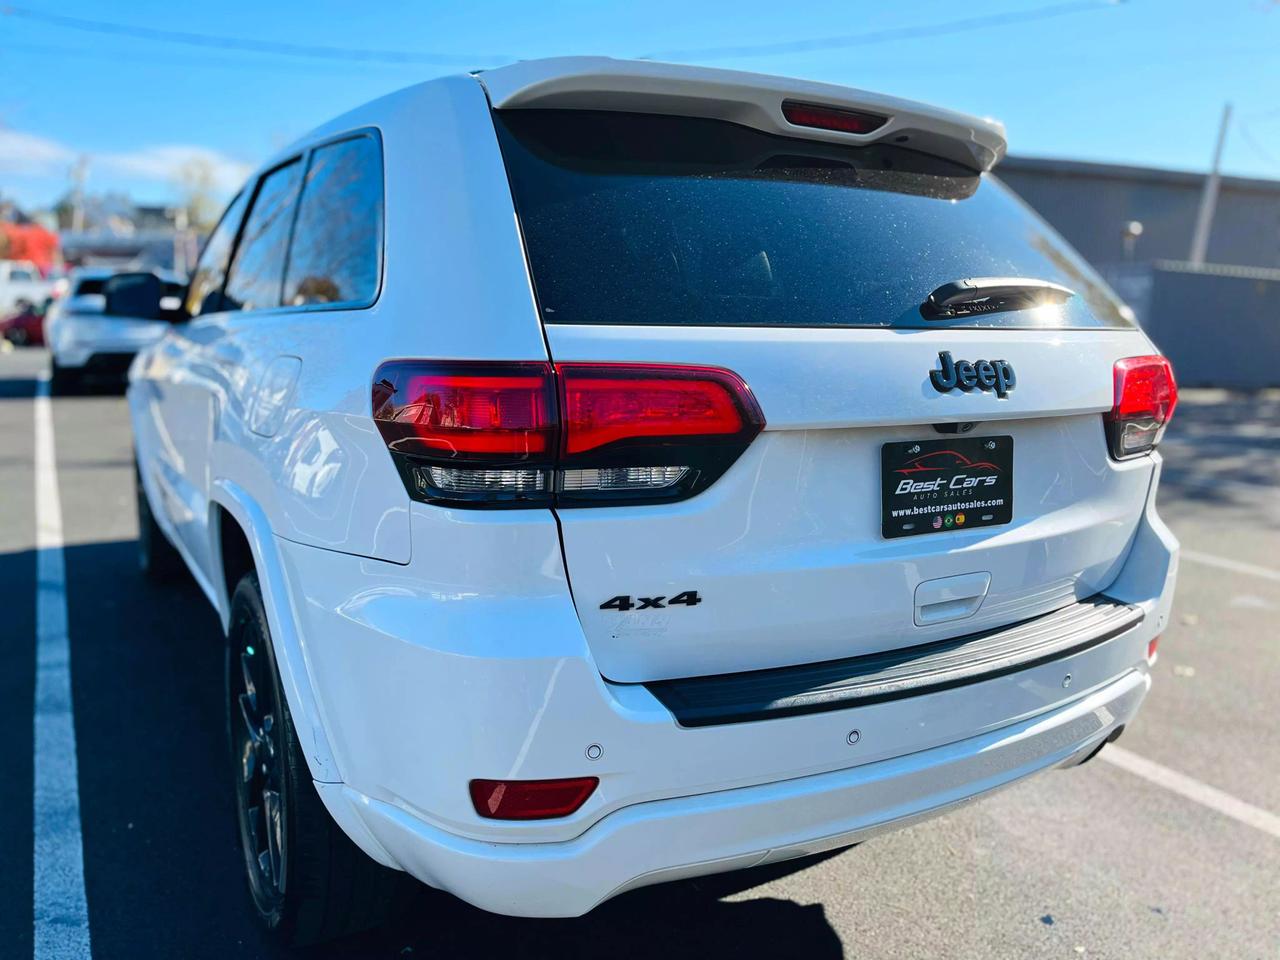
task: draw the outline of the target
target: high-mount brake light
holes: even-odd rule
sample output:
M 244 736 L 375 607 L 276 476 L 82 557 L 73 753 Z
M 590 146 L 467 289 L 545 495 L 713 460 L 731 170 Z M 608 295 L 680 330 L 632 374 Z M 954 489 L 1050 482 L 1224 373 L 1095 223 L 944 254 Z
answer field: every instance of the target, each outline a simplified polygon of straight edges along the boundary
M 469 782 L 469 790 L 474 808 L 479 815 L 487 819 L 518 820 L 548 819 L 567 816 L 579 810 L 600 783 L 596 776 L 552 780 L 495 780 L 475 779 Z
M 1114 407 L 1105 417 L 1111 454 L 1116 459 L 1125 459 L 1151 452 L 1160 441 L 1176 407 L 1177 388 L 1171 365 L 1165 356 L 1149 355 L 1122 359 L 1114 365 Z
M 541 363 L 396 360 L 380 365 L 373 383 L 373 416 L 412 497 L 428 502 L 474 507 L 555 505 L 568 506 L 663 502 L 686 498 L 709 486 L 738 458 L 764 426 L 764 418 L 751 392 L 737 375 L 719 368 L 686 365 L 617 363 Z
M 888 117 L 840 108 L 787 100 L 782 103 L 783 117 L 792 125 L 856 134 L 864 134 L 873 132 L 887 123 Z

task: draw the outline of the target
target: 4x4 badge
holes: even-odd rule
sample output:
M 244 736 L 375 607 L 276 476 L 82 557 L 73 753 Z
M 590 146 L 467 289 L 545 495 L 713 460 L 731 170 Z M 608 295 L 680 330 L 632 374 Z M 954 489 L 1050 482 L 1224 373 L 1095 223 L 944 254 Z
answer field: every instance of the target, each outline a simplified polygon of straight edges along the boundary
M 1004 398 L 1017 383 L 1012 365 L 1004 360 L 979 360 L 971 362 L 966 360 L 954 361 L 949 351 L 939 351 L 940 368 L 930 371 L 930 379 L 935 389 L 941 392 L 947 392 L 958 387 L 966 393 L 974 389 L 994 390 L 999 398 Z

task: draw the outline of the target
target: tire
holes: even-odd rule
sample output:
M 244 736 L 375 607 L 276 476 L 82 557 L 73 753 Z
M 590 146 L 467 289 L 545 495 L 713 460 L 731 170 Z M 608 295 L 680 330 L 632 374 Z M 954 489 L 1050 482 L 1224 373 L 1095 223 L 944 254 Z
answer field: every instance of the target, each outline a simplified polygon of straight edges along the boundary
M 138 526 L 137 557 L 140 571 L 149 579 L 158 583 L 168 582 L 177 578 L 185 568 L 184 560 L 156 522 L 140 478 L 140 470 L 135 459 L 135 495 L 137 507 Z
M 226 690 L 227 722 L 239 838 L 251 901 L 263 926 L 285 946 L 305 946 L 343 937 L 384 923 L 404 901 L 409 878 L 372 861 L 337 827 L 317 794 L 298 740 L 279 676 L 256 573 L 245 574 L 233 593 L 226 659 Z

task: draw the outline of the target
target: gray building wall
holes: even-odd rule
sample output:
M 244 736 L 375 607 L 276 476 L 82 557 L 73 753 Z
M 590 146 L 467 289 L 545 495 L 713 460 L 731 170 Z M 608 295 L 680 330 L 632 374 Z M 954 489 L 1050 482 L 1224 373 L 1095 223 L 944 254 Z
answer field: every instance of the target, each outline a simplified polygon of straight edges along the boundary
M 1135 244 L 1133 261 L 1185 260 L 1188 256 L 1205 176 L 1201 174 L 1053 159 L 1008 157 L 996 168 L 996 175 L 1016 191 L 1096 267 L 1125 261 L 1122 239 L 1125 226 L 1131 219 L 1143 223 L 1144 231 Z M 1223 177 L 1206 259 L 1210 263 L 1280 269 L 1280 181 Z
M 1134 308 L 1137 319 L 1161 352 L 1172 360 L 1179 386 L 1254 389 L 1280 386 L 1280 270 L 1245 267 L 1193 266 L 1184 262 L 1158 261 L 1148 264 L 1119 265 L 1103 271 L 1108 282 Z
M 1280 386 L 1280 182 L 1223 177 L 1204 267 L 1186 264 L 1205 180 L 1202 174 L 1062 160 L 1007 157 L 995 171 L 1098 269 L 1121 297 L 1133 307 L 1139 323 L 1172 362 L 1180 385 L 1254 389 Z M 1125 226 L 1136 219 L 1144 228 L 1129 257 L 1123 245 Z

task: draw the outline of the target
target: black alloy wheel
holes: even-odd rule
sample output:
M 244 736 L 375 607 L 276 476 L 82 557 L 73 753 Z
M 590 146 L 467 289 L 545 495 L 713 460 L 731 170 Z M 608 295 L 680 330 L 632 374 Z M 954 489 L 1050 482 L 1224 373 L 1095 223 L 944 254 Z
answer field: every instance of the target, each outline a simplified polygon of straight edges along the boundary
M 279 720 L 274 669 L 267 651 L 259 646 L 250 618 L 245 617 L 233 624 L 234 633 L 228 652 L 228 706 L 240 833 L 251 894 L 261 914 L 274 914 L 282 903 L 287 884 L 288 858 L 284 811 L 286 785 L 279 742 Z

